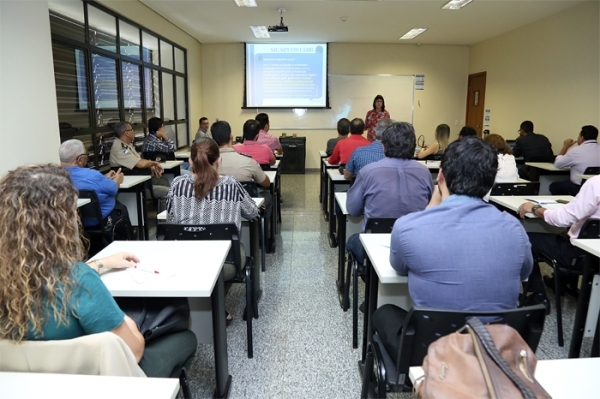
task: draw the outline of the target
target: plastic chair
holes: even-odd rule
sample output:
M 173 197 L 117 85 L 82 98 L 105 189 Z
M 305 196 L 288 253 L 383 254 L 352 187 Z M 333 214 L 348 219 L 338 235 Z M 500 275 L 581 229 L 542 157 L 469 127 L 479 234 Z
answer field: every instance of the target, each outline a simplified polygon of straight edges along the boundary
M 495 311 L 461 311 L 417 308 L 413 307 L 406 316 L 402 330 L 396 363 L 385 348 L 378 334 L 374 334 L 368 348 L 364 368 L 361 398 L 386 398 L 386 388 L 396 392 L 409 391 L 412 387 L 408 375 L 410 366 L 421 366 L 430 344 L 441 337 L 455 332 L 465 325 L 467 318 L 476 317 L 493 320 L 490 324 L 506 324 L 517 330 L 533 351 L 537 349 L 545 321 L 545 307 L 541 304 L 530 307 Z
M 265 215 L 261 211 L 260 220 L 261 225 L 260 228 L 261 252 L 261 269 L 264 273 L 266 270 L 266 262 L 265 258 L 266 250 L 266 236 Z M 240 182 L 240 183 L 248 193 L 251 197 L 255 198 L 259 197 L 257 185 L 253 180 L 248 182 Z
M 495 183 L 491 191 L 491 196 L 514 196 L 535 195 L 539 192 L 540 182 L 530 182 L 528 183 Z
M 168 160 L 175 160 L 175 154 L 173 153 L 150 151 L 148 151 L 141 154 L 143 159 L 146 159 L 159 162 L 164 162 Z
M 577 276 L 582 275 L 584 258 L 587 252 L 575 247 L 575 255 L 571 261 L 570 265 L 563 264 L 552 258 L 547 254 L 542 251 L 539 255 L 539 259 L 551 266 L 554 270 L 554 280 L 555 302 L 557 325 L 558 345 L 562 347 L 564 343 L 562 317 L 561 297 L 560 293 L 564 287 L 566 279 L 573 276 Z M 588 219 L 583 226 L 578 237 L 580 239 L 596 239 L 600 238 L 600 219 Z
M 164 234 L 164 240 L 220 240 L 231 241 L 231 248 L 225 261 L 227 263 L 232 263 L 236 268 L 236 277 L 230 281 L 236 283 L 245 283 L 246 287 L 246 305 L 245 316 L 247 324 L 247 344 L 248 358 L 253 358 L 252 318 L 258 318 L 257 309 L 257 300 L 254 293 L 255 269 L 252 257 L 248 257 L 243 253 L 241 245 L 240 238 L 236 225 L 232 223 L 227 224 L 212 224 L 194 225 L 172 224 L 161 224 L 161 229 Z
M 92 220 L 96 222 L 93 226 L 84 226 L 84 229 L 88 234 L 100 236 L 107 239 L 108 243 L 111 243 L 115 238 L 115 232 L 122 227 L 126 235 L 126 240 L 132 240 L 132 227 L 128 214 L 122 215 L 115 220 L 110 216 L 103 218 L 99 201 L 96 192 L 92 190 L 79 190 L 79 199 L 89 199 L 91 202 L 79 208 L 81 219 Z
M 353 348 L 358 348 L 358 275 L 364 273 L 364 265 L 360 265 L 350 250 L 348 252 L 348 262 L 346 272 L 346 280 L 344 284 L 344 292 L 342 304 L 343 311 L 346 311 L 349 306 L 349 287 L 351 272 L 353 276 L 353 294 L 352 303 L 353 307 L 352 311 L 353 319 L 352 342 Z M 391 233 L 395 222 L 397 218 L 371 218 L 367 220 L 365 228 L 365 233 L 382 234 L 386 234 Z M 361 272 L 360 267 L 362 266 L 363 271 Z

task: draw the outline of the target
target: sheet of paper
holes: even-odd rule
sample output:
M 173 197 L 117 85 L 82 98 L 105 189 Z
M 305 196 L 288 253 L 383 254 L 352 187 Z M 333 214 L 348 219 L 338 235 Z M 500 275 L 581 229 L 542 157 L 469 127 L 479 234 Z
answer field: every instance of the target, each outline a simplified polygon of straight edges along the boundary
M 542 205 L 551 204 L 557 204 L 556 200 L 550 199 L 539 198 L 535 200 L 533 199 L 527 199 L 528 201 Z

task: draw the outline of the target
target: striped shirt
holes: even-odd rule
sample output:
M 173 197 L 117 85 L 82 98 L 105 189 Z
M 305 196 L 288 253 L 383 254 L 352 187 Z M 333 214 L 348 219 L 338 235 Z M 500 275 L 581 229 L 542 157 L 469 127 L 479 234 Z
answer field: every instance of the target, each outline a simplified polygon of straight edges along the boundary
M 231 176 L 221 176 L 216 185 L 207 196 L 199 201 L 194 195 L 194 185 L 195 175 L 181 175 L 173 180 L 167 198 L 167 222 L 179 224 L 202 224 L 235 223 L 239 232 L 241 228 L 241 217 L 251 220 L 259 216 L 259 211 L 254 201 L 237 180 Z

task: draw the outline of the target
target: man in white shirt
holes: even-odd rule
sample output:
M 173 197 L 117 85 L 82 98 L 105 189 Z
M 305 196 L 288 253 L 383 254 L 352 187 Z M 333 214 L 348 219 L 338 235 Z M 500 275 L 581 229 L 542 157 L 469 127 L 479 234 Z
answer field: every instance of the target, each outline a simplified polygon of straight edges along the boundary
M 570 148 L 575 144 L 575 140 L 569 139 L 565 140 L 563 146 L 553 165 L 558 168 L 570 167 L 570 179 L 552 183 L 549 187 L 550 192 L 554 195 L 570 195 L 575 196 L 579 192 L 581 185 L 581 178 L 576 175 L 580 174 L 584 174 L 585 169 L 589 167 L 596 167 L 600 166 L 600 145 L 597 141 L 598 133 L 598 129 L 590 124 L 582 127 L 581 132 L 577 140 L 578 147 Z
M 210 133 L 209 128 L 210 124 L 208 118 L 204 117 L 203 117 L 199 119 L 199 128 L 196 134 L 194 141 L 200 138 L 201 137 L 207 137 L 212 138 L 211 131 Z

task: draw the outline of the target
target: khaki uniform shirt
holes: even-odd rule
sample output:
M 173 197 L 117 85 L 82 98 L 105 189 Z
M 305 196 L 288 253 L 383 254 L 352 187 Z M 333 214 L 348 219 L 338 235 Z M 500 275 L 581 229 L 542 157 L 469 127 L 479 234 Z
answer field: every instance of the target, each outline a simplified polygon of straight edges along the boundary
M 124 142 L 117 138 L 115 138 L 112 145 L 110 153 L 110 167 L 124 167 L 132 170 L 141 158 L 141 157 L 137 152 L 132 144 L 128 144 Z
M 230 175 L 240 182 L 255 181 L 259 186 L 267 177 L 267 176 L 256 161 L 250 156 L 240 154 L 231 148 L 220 148 L 220 153 L 222 160 L 219 170 L 220 175 Z

